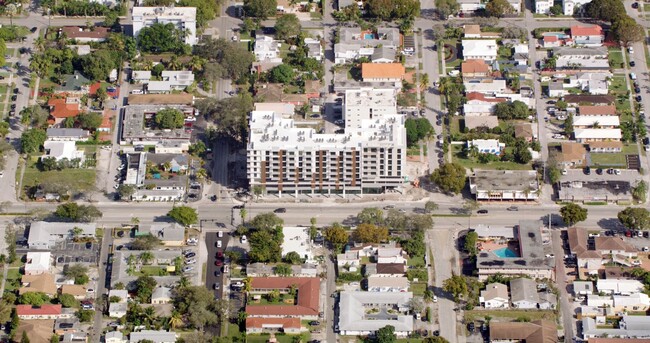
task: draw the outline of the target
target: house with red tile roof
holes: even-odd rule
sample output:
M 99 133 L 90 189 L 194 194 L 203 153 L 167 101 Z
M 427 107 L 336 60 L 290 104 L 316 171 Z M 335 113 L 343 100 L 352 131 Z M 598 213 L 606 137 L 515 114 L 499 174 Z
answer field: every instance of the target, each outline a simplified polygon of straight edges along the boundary
M 45 304 L 40 306 L 26 305 L 16 305 L 16 313 L 18 317 L 22 320 L 47 319 L 57 319 L 61 317 L 62 311 L 62 305 L 59 304 L 55 305 Z
M 79 98 L 69 97 L 63 96 L 65 97 L 56 97 L 52 98 L 48 101 L 48 105 L 50 109 L 50 115 L 54 118 L 54 122 L 57 124 L 61 122 L 66 118 L 74 117 L 80 114 L 80 102 Z
M 486 64 L 484 60 L 474 59 L 470 60 L 465 60 L 461 65 L 461 72 L 463 77 L 487 77 L 490 71 L 490 67 Z
M 598 25 L 585 26 L 577 25 L 573 25 L 570 30 L 572 39 L 576 45 L 597 46 L 602 46 L 605 38 L 602 27 Z
M 362 78 L 364 82 L 400 82 L 404 77 L 406 73 L 405 68 L 401 63 L 362 63 L 361 68 Z
M 615 105 L 592 106 L 590 105 L 583 105 L 578 107 L 578 112 L 580 115 L 601 116 L 612 116 L 617 115 Z
M 291 318 L 261 318 L 257 317 L 253 318 L 248 317 L 246 320 L 246 333 L 251 334 L 273 331 L 278 331 L 290 334 L 299 334 L 301 331 L 301 323 L 300 318 L 295 317 Z
M 82 43 L 89 42 L 101 42 L 105 41 L 108 37 L 109 33 L 109 29 L 104 27 L 95 27 L 91 30 L 82 27 L 74 26 L 65 26 L 60 29 L 59 35 L 64 34 L 68 39 L 72 39 Z
M 246 307 L 246 312 L 249 318 L 259 317 L 282 318 L 294 317 L 304 319 L 317 319 L 320 311 L 320 279 L 307 277 L 303 278 L 299 277 L 261 277 L 257 278 L 251 278 L 251 288 L 250 295 L 255 296 L 262 296 L 272 291 L 277 290 L 282 294 L 288 294 L 292 287 L 296 288 L 296 295 L 294 304 L 287 302 L 286 305 L 256 305 L 254 301 L 249 301 Z

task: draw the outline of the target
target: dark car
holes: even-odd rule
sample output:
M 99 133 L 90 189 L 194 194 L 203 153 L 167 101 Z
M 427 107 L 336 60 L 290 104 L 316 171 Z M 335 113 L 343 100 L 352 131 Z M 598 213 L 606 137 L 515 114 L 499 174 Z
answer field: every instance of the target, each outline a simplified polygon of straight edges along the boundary
M 518 207 L 516 206 L 510 206 L 512 207 L 508 207 L 507 210 L 508 211 L 518 211 Z
M 192 252 L 190 252 L 186 254 L 185 257 L 186 258 L 191 258 L 196 256 L 196 253 Z
M 39 29 L 37 27 L 33 27 L 29 30 L 33 33 L 34 33 Z
M 220 276 L 221 274 L 220 270 L 215 270 L 214 275 L 216 277 Z
M 216 256 L 216 258 L 220 259 L 223 258 L 223 252 L 219 251 L 217 251 Z
M 86 249 L 90 249 L 92 248 L 92 244 L 91 242 L 87 242 L 85 245 Z
M 639 6 L 638 2 L 636 2 L 632 4 L 632 8 L 637 9 Z
M 590 167 L 585 167 L 583 170 L 585 175 L 589 175 L 591 174 L 591 170 Z
M 603 170 L 602 168 L 598 168 L 596 171 L 596 172 L 598 175 L 602 175 L 603 174 Z
M 220 260 L 216 260 L 215 262 L 215 266 L 219 267 L 223 265 L 223 261 Z
M 641 102 L 642 100 L 642 99 L 641 95 L 637 95 L 635 99 L 636 99 L 637 102 Z
M 473 332 L 474 332 L 475 328 L 475 326 L 474 322 L 470 322 L 467 326 L 468 331 Z
M 633 67 L 635 66 L 635 61 L 630 61 L 629 64 L 632 68 Z
M 636 87 L 637 88 L 634 88 L 635 93 L 637 94 L 641 93 L 641 92 L 640 88 Z
M 274 213 L 286 213 L 286 208 L 278 208 L 274 210 Z
M 320 322 L 316 321 L 310 321 L 309 324 L 311 326 L 316 326 L 320 325 Z
M 232 207 L 234 208 L 232 209 L 242 209 L 246 206 L 242 205 L 237 205 Z
M 477 213 L 480 214 L 487 214 L 488 212 L 488 210 L 484 209 L 480 209 L 482 210 L 478 210 Z

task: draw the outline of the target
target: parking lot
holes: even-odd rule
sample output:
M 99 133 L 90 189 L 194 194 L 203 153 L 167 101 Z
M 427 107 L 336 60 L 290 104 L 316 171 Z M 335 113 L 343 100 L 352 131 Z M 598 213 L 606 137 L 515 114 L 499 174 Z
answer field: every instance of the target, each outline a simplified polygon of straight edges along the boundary
M 77 243 L 67 240 L 55 244 L 57 245 L 51 250 L 57 264 L 81 263 L 98 264 L 99 250 L 100 249 L 99 242 L 81 242 Z
M 584 169 L 566 169 L 567 174 L 561 176 L 561 181 L 565 182 L 568 181 L 627 181 L 634 185 L 639 178 L 640 180 L 640 173 L 636 170 L 629 170 L 621 169 L 621 175 L 609 174 L 608 175 L 607 170 L 602 170 L 602 174 L 598 174 L 598 168 L 591 168 L 589 175 L 585 174 Z

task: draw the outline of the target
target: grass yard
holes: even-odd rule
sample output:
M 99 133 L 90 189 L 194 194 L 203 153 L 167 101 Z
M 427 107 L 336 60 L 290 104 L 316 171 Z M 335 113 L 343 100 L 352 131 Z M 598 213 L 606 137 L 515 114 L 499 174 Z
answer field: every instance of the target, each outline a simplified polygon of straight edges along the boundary
M 147 276 L 161 276 L 168 275 L 168 273 L 166 269 L 166 267 L 154 266 L 142 266 L 141 269 L 141 274 Z
M 32 156 L 27 163 L 25 170 L 23 181 L 23 190 L 41 184 L 55 185 L 62 189 L 66 189 L 73 193 L 79 193 L 93 189 L 95 185 L 96 171 L 93 169 L 66 169 L 59 171 L 38 171 L 37 164 L 38 157 Z
M 20 284 L 20 280 L 22 276 L 19 269 L 17 268 L 10 268 L 9 270 L 8 268 L 7 278 L 5 282 L 5 291 L 14 291 Z
M 592 165 L 599 167 L 626 167 L 626 160 L 625 155 L 630 154 L 638 154 L 638 150 L 637 145 L 634 144 L 624 145 L 621 153 L 590 153 Z
M 310 334 L 305 333 L 301 335 L 275 335 L 277 342 L 282 343 L 292 343 L 295 336 L 301 336 L 303 342 L 308 342 Z M 246 335 L 246 343 L 266 343 L 270 337 L 270 335 Z
M 478 319 L 484 320 L 485 316 L 490 316 L 494 319 L 501 318 L 516 319 L 522 317 L 526 317 L 533 321 L 543 319 L 555 322 L 557 316 L 554 311 L 546 310 L 472 310 L 468 311 L 465 311 L 465 321 L 467 322 L 474 321 Z
M 424 257 L 416 256 L 418 257 L 413 257 L 408 260 L 407 263 L 408 266 L 424 267 L 425 266 L 425 262 Z
M 626 81 L 626 75 L 622 74 L 614 74 L 609 89 L 612 95 L 619 94 L 624 94 L 628 91 Z
M 419 145 L 417 146 L 409 147 L 407 150 L 407 156 L 420 156 L 420 154 L 421 150 Z M 425 156 L 427 155 L 427 147 L 425 144 L 422 152 L 424 157 Z
M 610 49 L 609 50 L 608 57 L 610 66 L 614 67 L 615 68 L 620 68 L 623 63 L 623 53 L 620 49 L 616 48 L 612 48 Z
M 419 296 L 423 296 L 427 288 L 427 283 L 425 282 L 414 282 L 410 284 L 410 291 L 413 292 L 414 295 Z
M 644 4 L 643 6 L 643 10 L 646 12 L 650 11 L 650 4 Z
M 462 165 L 468 169 L 477 169 L 500 170 L 532 170 L 532 164 L 520 164 L 513 162 L 505 162 L 499 161 L 487 163 L 485 164 L 474 161 L 460 157 L 462 150 L 462 145 L 452 145 L 452 162 L 458 163 Z
M 321 13 L 319 12 L 310 12 L 310 16 L 312 20 L 322 20 L 323 17 Z
M 618 113 L 620 113 L 626 111 L 631 111 L 631 105 L 629 100 L 627 97 L 618 99 L 620 98 L 617 97 L 615 104 Z M 620 119 L 623 120 L 623 118 Z

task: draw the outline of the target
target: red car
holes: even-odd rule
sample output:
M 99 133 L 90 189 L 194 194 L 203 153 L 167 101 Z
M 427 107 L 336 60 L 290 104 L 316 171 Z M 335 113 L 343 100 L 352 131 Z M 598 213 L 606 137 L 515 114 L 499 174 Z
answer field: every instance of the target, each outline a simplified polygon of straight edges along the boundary
M 217 258 L 221 259 L 222 257 L 223 259 L 223 252 L 219 251 L 216 253 Z
M 222 266 L 223 262 L 220 260 L 216 260 L 215 262 L 215 266 Z

